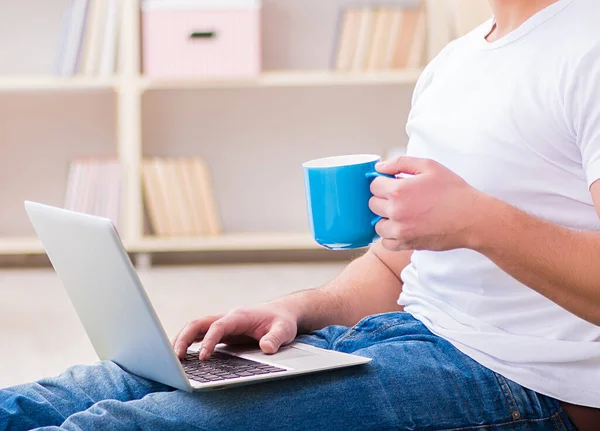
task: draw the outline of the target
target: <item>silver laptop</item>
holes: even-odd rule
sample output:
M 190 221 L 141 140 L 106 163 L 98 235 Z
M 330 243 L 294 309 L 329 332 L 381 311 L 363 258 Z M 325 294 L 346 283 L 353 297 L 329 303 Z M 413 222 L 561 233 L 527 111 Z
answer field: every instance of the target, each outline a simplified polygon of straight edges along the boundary
M 174 351 L 111 221 L 107 219 L 78 213 L 31 202 L 25 202 L 25 207 L 31 221 L 100 359 L 113 361 L 127 371 L 184 391 L 218 389 L 367 363 L 372 359 L 323 349 L 299 343 L 292 343 L 273 355 L 266 355 L 256 346 L 227 346 L 220 343 L 210 361 L 199 361 L 196 350 L 190 349 L 185 359 L 180 361 Z

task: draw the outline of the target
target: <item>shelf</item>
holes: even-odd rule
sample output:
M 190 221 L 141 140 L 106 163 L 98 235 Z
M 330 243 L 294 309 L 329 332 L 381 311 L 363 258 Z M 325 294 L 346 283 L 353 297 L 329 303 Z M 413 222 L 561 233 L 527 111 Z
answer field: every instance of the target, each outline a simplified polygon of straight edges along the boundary
M 185 238 L 165 238 L 147 237 L 127 248 L 132 252 L 180 252 L 203 251 L 250 251 L 267 250 L 271 251 L 278 250 L 311 250 L 320 248 L 309 234 L 297 233 L 273 233 L 234 233 L 213 237 Z
M 219 251 L 252 251 L 265 250 L 269 251 L 290 250 L 311 250 L 320 248 L 309 234 L 297 233 L 271 233 L 238 233 L 226 234 L 215 237 L 175 238 L 165 238 L 147 237 L 131 244 L 126 244 L 127 250 L 132 253 L 179 252 L 193 252 L 198 251 L 202 252 Z M 32 255 L 45 253 L 43 247 L 37 238 L 1 238 L 0 243 L 0 255 Z
M 141 78 L 140 83 L 141 88 L 147 90 L 190 89 L 217 88 L 290 87 L 346 86 L 361 85 L 414 85 L 421 73 L 421 69 L 411 69 L 403 71 L 351 73 L 329 71 L 289 71 L 265 72 L 259 78 L 251 79 L 233 79 L 229 80 L 209 79 L 163 79 Z
M 118 85 L 118 79 L 111 77 L 69 77 L 47 76 L 37 76 L 33 75 L 27 76 L 0 76 L 0 92 L 17 92 L 40 91 L 77 91 L 108 90 L 115 89 Z
M 421 72 L 420 68 L 402 71 L 354 73 L 345 73 L 330 71 L 289 71 L 265 72 L 260 77 L 253 79 L 165 79 L 139 78 L 139 86 L 143 90 L 194 89 L 225 88 L 283 87 L 353 86 L 358 85 L 414 85 Z M 23 76 L 0 76 L 0 92 L 67 91 L 92 91 L 117 89 L 119 85 L 119 79 L 115 77 L 68 77 L 27 75 Z
M 24 237 L 22 238 L 18 237 L 10 238 L 0 238 L 0 255 L 28 255 L 43 254 L 44 250 L 40 241 L 34 237 Z

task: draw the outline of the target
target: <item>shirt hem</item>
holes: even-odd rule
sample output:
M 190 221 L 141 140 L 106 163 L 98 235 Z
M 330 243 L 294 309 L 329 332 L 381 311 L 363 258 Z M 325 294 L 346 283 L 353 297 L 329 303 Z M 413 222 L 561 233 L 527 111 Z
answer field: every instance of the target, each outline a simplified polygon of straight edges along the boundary
M 539 394 L 550 397 L 554 399 L 576 405 L 594 408 L 600 408 L 600 391 L 571 386 L 562 382 L 549 378 L 529 370 L 524 370 L 506 365 L 501 362 L 495 360 L 488 355 L 478 350 L 446 337 L 428 324 L 427 319 L 423 318 L 417 313 L 408 312 L 415 318 L 428 328 L 431 332 L 452 344 L 456 349 L 484 367 L 489 369 L 518 384 Z M 540 382 L 546 383 L 545 387 L 540 386 Z

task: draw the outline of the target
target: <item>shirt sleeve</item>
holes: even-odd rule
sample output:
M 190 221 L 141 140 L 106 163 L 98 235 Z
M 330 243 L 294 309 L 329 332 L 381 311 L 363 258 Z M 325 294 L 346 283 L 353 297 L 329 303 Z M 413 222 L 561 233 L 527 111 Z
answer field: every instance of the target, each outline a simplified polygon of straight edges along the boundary
M 585 54 L 579 62 L 575 70 L 571 85 L 567 92 L 567 113 L 572 123 L 573 130 L 581 153 L 583 166 L 589 187 L 600 178 L 600 43 L 596 43 L 594 47 Z

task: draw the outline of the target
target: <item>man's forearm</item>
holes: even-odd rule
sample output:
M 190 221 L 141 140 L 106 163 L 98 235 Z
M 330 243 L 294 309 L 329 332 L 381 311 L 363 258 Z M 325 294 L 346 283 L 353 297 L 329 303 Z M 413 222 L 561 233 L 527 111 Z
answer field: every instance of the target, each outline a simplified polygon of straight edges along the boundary
M 471 236 L 469 248 L 480 252 L 513 277 L 578 316 L 600 326 L 600 232 L 576 232 L 530 215 L 502 201 L 489 197 L 481 207 L 482 211 Z
M 299 327 L 299 333 L 307 333 L 331 325 L 338 325 L 351 326 L 364 317 L 372 314 L 402 310 L 396 302 L 403 286 L 397 273 L 371 250 L 364 255 L 347 266 L 341 274 L 332 281 L 320 288 L 295 293 L 273 301 L 281 304 L 291 311 L 298 317 Z M 397 252 L 395 266 L 404 267 L 410 260 L 410 252 Z

